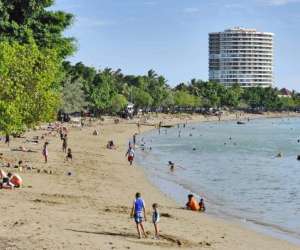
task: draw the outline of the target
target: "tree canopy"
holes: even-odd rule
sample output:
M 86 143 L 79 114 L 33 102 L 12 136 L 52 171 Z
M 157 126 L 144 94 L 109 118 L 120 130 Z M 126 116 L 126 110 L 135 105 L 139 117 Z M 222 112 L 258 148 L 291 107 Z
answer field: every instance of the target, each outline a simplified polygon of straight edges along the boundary
M 113 110 L 112 103 L 116 95 L 122 95 L 122 99 L 135 104 L 136 109 L 165 110 L 169 108 L 182 107 L 191 109 L 202 108 L 218 108 L 225 107 L 233 109 L 239 108 L 248 109 L 246 108 L 265 110 L 292 110 L 300 106 L 300 95 L 294 93 L 292 97 L 280 97 L 280 91 L 275 88 L 263 88 L 259 87 L 249 88 L 242 88 L 237 84 L 231 87 L 225 87 L 225 86 L 214 82 L 210 82 L 193 79 L 189 82 L 185 83 L 181 83 L 171 89 L 164 77 L 151 70 L 144 75 L 126 75 L 122 73 L 120 69 L 114 70 L 107 68 L 103 70 L 97 70 L 92 67 L 88 67 L 81 63 L 73 65 L 69 63 L 65 63 L 65 68 L 73 78 L 80 77 L 84 80 L 84 87 L 86 94 L 89 107 L 93 110 L 97 110 L 101 112 L 109 112 Z
M 74 15 L 60 11 L 53 11 L 48 8 L 54 4 L 54 0 L 0 0 L 0 41 L 8 40 L 9 41 L 16 41 L 22 44 L 28 43 L 33 39 L 39 48 L 55 49 L 60 57 L 63 58 L 71 54 L 75 51 L 74 38 L 67 38 L 63 36 L 63 31 L 72 24 L 73 16 Z
M 31 127 L 42 121 L 49 121 L 55 117 L 60 101 L 60 97 L 59 86 L 57 80 L 60 74 L 59 61 L 56 51 L 49 49 L 39 50 L 35 44 L 21 45 L 15 42 L 0 42 L 0 97 L 0 130 L 6 133 L 10 133 L 22 130 L 26 127 Z

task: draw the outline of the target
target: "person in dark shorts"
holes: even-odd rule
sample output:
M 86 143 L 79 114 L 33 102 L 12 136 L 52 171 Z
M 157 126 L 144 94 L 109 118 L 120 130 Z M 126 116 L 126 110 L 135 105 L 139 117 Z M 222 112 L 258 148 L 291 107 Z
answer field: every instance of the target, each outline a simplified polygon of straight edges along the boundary
M 65 134 L 62 139 L 63 143 L 62 144 L 62 149 L 65 154 L 67 150 L 68 141 L 67 143 L 68 140 L 67 135 L 68 134 Z

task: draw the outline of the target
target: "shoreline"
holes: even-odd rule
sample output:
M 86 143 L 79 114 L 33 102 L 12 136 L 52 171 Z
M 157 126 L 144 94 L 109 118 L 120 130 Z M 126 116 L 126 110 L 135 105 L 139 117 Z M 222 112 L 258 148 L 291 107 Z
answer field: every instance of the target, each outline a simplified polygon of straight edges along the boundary
M 130 167 L 124 155 L 126 151 L 128 140 L 137 130 L 136 124 L 129 124 L 123 120 L 118 124 L 114 124 L 113 118 L 106 117 L 104 122 L 97 121 L 92 127 L 77 128 L 70 125 L 69 145 L 72 149 L 74 159 L 72 163 L 63 161 L 65 156 L 61 151 L 61 141 L 57 136 L 49 137 L 49 164 L 44 164 L 40 152 L 42 144 L 35 145 L 25 144 L 29 148 L 36 149 L 38 153 L 13 152 L 8 150 L 7 146 L 0 144 L 0 150 L 10 159 L 28 161 L 32 166 L 46 170 L 52 169 L 53 174 L 39 173 L 32 171 L 26 171 L 20 173 L 24 181 L 24 188 L 15 191 L 0 190 L 2 204 L 0 212 L 5 215 L 0 232 L 0 237 L 4 240 L 0 244 L 0 248 L 25 249 L 128 249 L 134 250 L 141 249 L 197 249 L 201 248 L 230 250 L 235 249 L 300 249 L 299 247 L 288 242 L 267 236 L 244 228 L 236 223 L 181 209 L 175 201 L 169 198 L 149 181 L 142 167 Z M 158 202 L 162 216 L 161 221 L 162 238 L 158 241 L 152 239 L 154 229 L 150 222 L 146 222 L 146 231 L 150 233 L 148 239 L 138 240 L 133 220 L 129 218 L 129 214 L 134 195 L 139 190 L 146 202 L 148 217 L 149 219 L 151 203 Z M 173 118 L 166 116 L 153 119 L 154 122 L 164 118 L 169 122 L 182 123 L 187 119 L 191 121 L 200 122 L 207 119 L 200 117 L 192 117 L 188 116 Z M 117 145 L 117 150 L 109 150 L 105 148 L 107 141 L 112 139 Z M 12 141 L 11 149 L 24 144 L 24 139 L 18 138 Z M 29 131 L 26 136 L 40 135 L 43 130 Z M 101 135 L 97 136 L 91 135 L 94 129 L 99 129 Z M 141 132 L 149 131 L 151 127 L 141 126 Z M 66 174 L 72 172 L 71 176 Z
M 285 240 L 300 247 L 300 234 L 294 231 L 291 231 L 278 225 L 265 223 L 254 220 L 248 218 L 244 218 L 239 215 L 232 212 L 220 211 L 215 210 L 214 212 L 209 212 L 205 213 L 213 218 L 224 219 L 227 223 L 232 219 L 242 226 L 255 231 L 281 240 Z M 145 174 L 152 184 L 158 188 L 162 192 L 167 195 L 170 199 L 174 200 L 179 206 L 185 203 L 180 202 L 180 198 L 175 194 L 176 190 L 178 191 L 181 189 L 186 191 L 186 193 L 192 193 L 198 197 L 198 195 L 184 185 L 170 180 L 165 179 L 161 176 L 157 177 L 161 180 L 159 181 L 155 180 L 149 176 L 151 174 L 147 172 L 145 164 L 143 165 L 142 161 L 140 158 L 138 163 L 144 170 Z M 294 118 L 299 118 L 300 114 L 296 113 L 283 113 L 273 113 L 265 115 L 252 115 L 250 120 L 263 119 L 271 119 Z M 204 122 L 213 123 L 234 121 L 237 120 L 233 117 L 226 117 L 225 115 L 225 119 L 220 121 L 216 119 L 201 121 L 197 121 L 188 122 L 188 124 L 199 124 Z M 162 186 L 165 186 L 161 183 L 170 183 L 169 185 L 174 187 L 167 190 L 171 191 L 175 186 L 175 191 L 171 192 L 164 191 Z M 140 135 L 142 136 L 148 133 L 158 128 L 153 129 L 149 130 Z M 207 198 L 210 195 L 205 195 Z M 243 119 L 248 119 L 246 117 Z M 177 125 L 177 123 L 174 124 Z M 211 203 L 211 201 L 208 202 Z

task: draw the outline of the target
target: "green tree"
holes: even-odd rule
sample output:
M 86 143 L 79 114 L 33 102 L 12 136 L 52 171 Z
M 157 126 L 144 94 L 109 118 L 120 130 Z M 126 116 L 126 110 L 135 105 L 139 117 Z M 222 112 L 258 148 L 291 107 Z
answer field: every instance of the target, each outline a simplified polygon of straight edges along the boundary
M 188 93 L 187 91 L 176 91 L 174 95 L 175 106 L 176 105 L 180 107 L 193 107 L 200 106 L 200 99 L 197 97 Z
M 35 44 L 21 45 L 15 42 L 0 42 L 0 97 L 0 131 L 7 133 L 19 131 L 27 127 L 31 127 L 43 121 L 48 121 L 54 118 L 60 103 L 60 96 L 58 80 L 60 76 L 59 67 L 59 59 L 56 50 L 45 49 L 41 52 Z
M 111 111 L 114 113 L 117 113 L 123 110 L 124 110 L 124 109 L 128 103 L 128 102 L 125 96 L 124 96 L 120 94 L 116 94 L 116 95 L 112 97 Z
M 132 92 L 132 98 L 133 102 L 137 108 L 148 108 L 152 106 L 153 100 L 150 94 L 143 90 L 139 88 L 135 87 L 133 87 Z
M 73 15 L 60 11 L 53 11 L 48 8 L 54 4 L 54 0 L 0 0 L 0 41 L 6 40 L 11 41 L 16 41 L 22 44 L 28 43 L 33 39 L 40 49 L 41 48 L 56 49 L 59 56 L 62 58 L 72 54 L 75 50 L 74 39 L 63 37 L 63 32 L 67 27 L 71 25 L 73 19 Z
M 116 85 L 115 79 L 110 69 L 107 68 L 97 73 L 90 88 L 90 94 L 89 98 L 92 106 L 95 109 L 99 111 L 106 112 L 111 108 L 112 97 L 116 95 L 117 94 Z
M 88 102 L 86 102 L 86 98 L 85 94 L 83 90 L 83 84 L 81 79 L 79 78 L 72 80 L 69 76 L 65 81 L 63 85 L 62 96 L 63 105 L 62 106 L 63 111 L 68 113 L 79 112 L 83 110 L 88 106 Z

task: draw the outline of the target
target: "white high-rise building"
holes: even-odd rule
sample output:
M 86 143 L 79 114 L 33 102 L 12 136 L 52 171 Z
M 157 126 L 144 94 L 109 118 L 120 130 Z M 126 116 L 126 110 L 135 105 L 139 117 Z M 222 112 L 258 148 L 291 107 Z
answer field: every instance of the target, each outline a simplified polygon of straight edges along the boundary
M 223 84 L 226 86 L 231 86 L 236 83 L 243 87 L 252 87 L 256 86 L 267 87 L 273 85 L 273 33 L 259 32 L 254 29 L 245 29 L 237 27 L 238 28 L 229 29 L 222 32 L 209 33 L 209 80 Z

